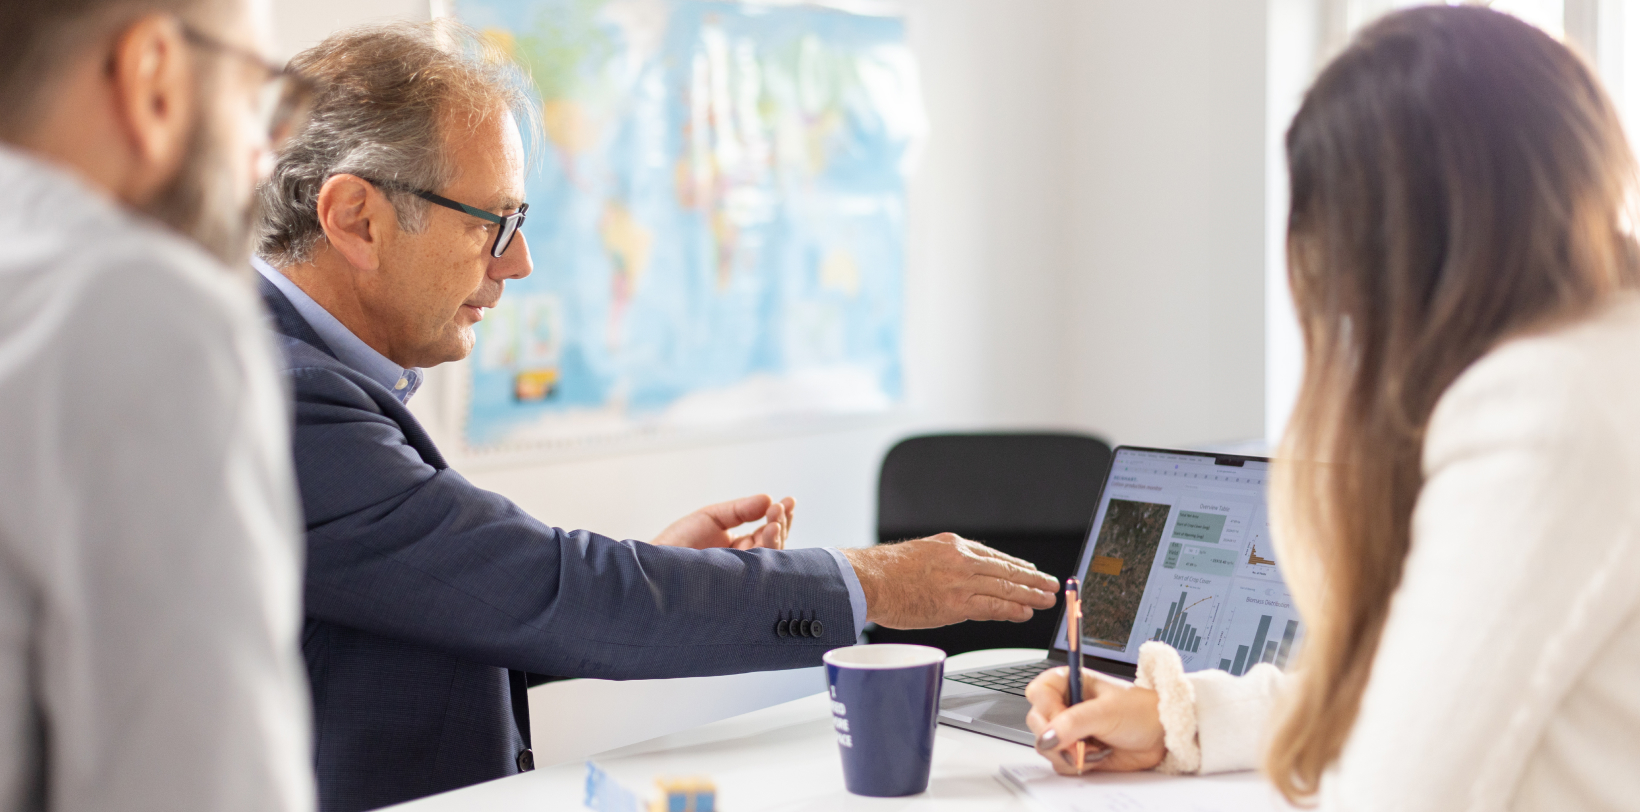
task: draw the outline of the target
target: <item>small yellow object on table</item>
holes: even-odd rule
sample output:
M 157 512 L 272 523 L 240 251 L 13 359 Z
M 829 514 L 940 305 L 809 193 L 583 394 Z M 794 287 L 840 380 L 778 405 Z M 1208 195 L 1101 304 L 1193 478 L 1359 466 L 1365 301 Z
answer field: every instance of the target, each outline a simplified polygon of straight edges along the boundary
M 718 812 L 715 801 L 715 785 L 710 778 L 696 776 L 673 778 L 663 777 L 655 780 L 660 795 L 650 802 L 648 812 Z

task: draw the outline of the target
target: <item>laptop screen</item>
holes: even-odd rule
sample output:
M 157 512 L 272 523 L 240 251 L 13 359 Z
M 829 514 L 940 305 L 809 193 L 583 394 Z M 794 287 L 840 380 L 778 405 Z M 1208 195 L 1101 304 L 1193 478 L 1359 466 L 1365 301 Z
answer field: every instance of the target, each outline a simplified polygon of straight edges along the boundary
M 1136 664 L 1142 643 L 1159 639 L 1179 650 L 1186 671 L 1218 668 L 1239 675 L 1261 661 L 1285 667 L 1304 632 L 1270 545 L 1265 496 L 1270 463 L 1262 458 L 1118 447 L 1077 570 L 1083 581 L 1083 654 Z M 1065 616 L 1061 616 L 1055 648 L 1066 650 Z

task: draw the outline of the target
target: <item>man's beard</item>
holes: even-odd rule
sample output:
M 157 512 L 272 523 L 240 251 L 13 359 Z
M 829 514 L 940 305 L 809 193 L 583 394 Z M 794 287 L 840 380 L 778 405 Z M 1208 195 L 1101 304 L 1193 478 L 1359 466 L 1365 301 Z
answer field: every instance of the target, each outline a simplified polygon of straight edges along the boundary
M 246 268 L 249 259 L 253 214 L 253 190 L 236 190 L 228 153 L 212 122 L 218 120 L 202 107 L 191 128 L 188 148 L 178 173 L 144 209 L 146 213 L 177 230 L 234 270 Z

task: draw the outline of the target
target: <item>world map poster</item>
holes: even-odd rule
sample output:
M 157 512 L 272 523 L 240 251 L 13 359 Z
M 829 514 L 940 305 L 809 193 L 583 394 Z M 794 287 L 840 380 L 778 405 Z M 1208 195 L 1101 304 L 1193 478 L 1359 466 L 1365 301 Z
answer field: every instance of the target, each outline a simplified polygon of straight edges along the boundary
M 858 414 L 890 410 L 903 396 L 902 327 L 907 172 L 925 127 L 915 65 L 900 17 L 853 13 L 828 6 L 676 0 L 459 0 L 453 11 L 529 71 L 539 98 L 545 141 L 525 188 L 530 207 L 523 231 L 534 261 L 533 275 L 509 283 L 504 297 L 478 326 L 463 435 L 470 449 L 502 448 L 616 437 L 673 428 L 718 427 L 794 414 Z

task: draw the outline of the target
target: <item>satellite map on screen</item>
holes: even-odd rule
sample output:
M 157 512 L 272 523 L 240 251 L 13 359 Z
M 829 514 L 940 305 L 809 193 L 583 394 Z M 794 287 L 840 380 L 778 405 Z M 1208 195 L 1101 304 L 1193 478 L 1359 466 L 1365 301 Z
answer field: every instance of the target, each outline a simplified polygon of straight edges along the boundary
M 463 436 L 471 449 L 585 440 L 677 427 L 721 426 L 778 415 L 867 413 L 889 409 L 902 397 L 901 322 L 905 255 L 906 173 L 925 126 L 914 64 L 900 18 L 856 14 L 819 6 L 679 0 L 457 0 L 454 12 L 528 69 L 539 92 L 545 143 L 526 188 L 530 210 L 523 231 L 536 268 L 531 277 L 509 283 L 503 301 L 478 326 Z
M 1083 637 L 1093 644 L 1118 650 L 1126 650 L 1171 505 L 1111 499 L 1093 551 L 1093 557 L 1083 580 Z

